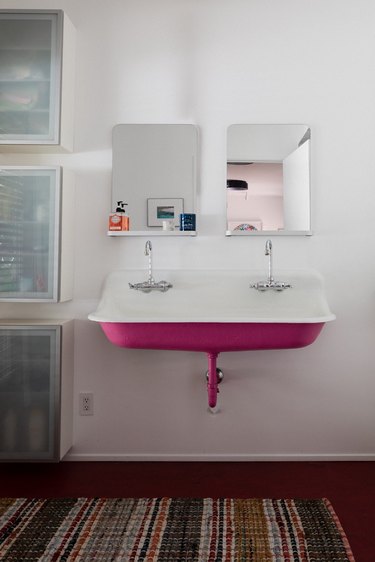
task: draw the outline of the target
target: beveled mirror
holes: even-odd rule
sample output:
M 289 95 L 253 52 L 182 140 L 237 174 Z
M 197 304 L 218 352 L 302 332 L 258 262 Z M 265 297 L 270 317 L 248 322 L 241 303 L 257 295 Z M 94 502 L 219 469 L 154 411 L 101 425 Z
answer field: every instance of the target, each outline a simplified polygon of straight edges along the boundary
M 240 124 L 228 126 L 227 137 L 227 179 L 226 190 L 227 194 L 226 235 L 311 235 L 310 186 L 310 129 L 307 125 L 289 124 Z

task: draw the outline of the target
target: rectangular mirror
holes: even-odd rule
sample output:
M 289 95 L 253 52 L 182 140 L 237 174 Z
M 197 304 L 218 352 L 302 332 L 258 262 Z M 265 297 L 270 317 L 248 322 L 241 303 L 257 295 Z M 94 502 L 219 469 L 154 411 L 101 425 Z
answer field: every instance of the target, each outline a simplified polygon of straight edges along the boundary
M 311 234 L 310 199 L 310 128 L 306 125 L 241 124 L 228 126 L 227 137 L 227 235 L 307 235 Z
M 130 234 L 146 235 L 159 234 L 187 234 L 179 230 L 179 213 L 196 213 L 197 160 L 198 154 L 198 132 L 196 126 L 188 124 L 119 124 L 113 128 L 113 165 L 112 188 L 112 206 L 115 210 L 119 200 L 127 204 L 127 209 L 130 219 Z M 169 232 L 163 231 L 163 222 L 168 224 Z

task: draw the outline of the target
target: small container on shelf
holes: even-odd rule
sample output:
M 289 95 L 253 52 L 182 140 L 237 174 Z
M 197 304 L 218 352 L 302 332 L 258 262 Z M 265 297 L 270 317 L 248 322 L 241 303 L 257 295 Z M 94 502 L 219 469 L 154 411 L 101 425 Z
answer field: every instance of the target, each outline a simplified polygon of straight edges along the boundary
M 109 231 L 129 231 L 130 223 L 129 217 L 124 206 L 128 205 L 122 201 L 117 201 L 117 207 L 115 213 L 111 213 L 109 216 Z
M 195 213 L 183 213 L 181 214 L 180 215 L 180 231 L 195 231 L 196 229 L 196 217 Z

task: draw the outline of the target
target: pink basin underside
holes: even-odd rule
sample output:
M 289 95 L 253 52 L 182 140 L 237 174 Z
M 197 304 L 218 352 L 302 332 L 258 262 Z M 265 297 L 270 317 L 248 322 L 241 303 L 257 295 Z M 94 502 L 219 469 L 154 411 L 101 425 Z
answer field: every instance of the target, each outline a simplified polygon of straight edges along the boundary
M 130 348 L 191 351 L 201 351 L 209 353 L 217 353 L 230 351 L 295 348 L 304 347 L 314 342 L 323 327 L 324 323 L 202 323 L 198 322 L 186 323 L 129 323 L 101 322 L 101 327 L 110 342 L 120 347 Z

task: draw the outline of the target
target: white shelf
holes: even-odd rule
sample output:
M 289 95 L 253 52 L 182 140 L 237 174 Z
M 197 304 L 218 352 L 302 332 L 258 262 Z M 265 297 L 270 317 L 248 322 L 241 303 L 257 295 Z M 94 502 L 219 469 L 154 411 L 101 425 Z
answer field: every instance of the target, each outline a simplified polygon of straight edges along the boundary
M 177 230 L 173 231 L 166 231 L 160 230 L 156 231 L 150 230 L 138 231 L 134 230 L 132 231 L 108 231 L 107 235 L 111 237 L 118 237 L 141 236 L 196 236 L 198 232 L 194 231 L 181 231 Z

